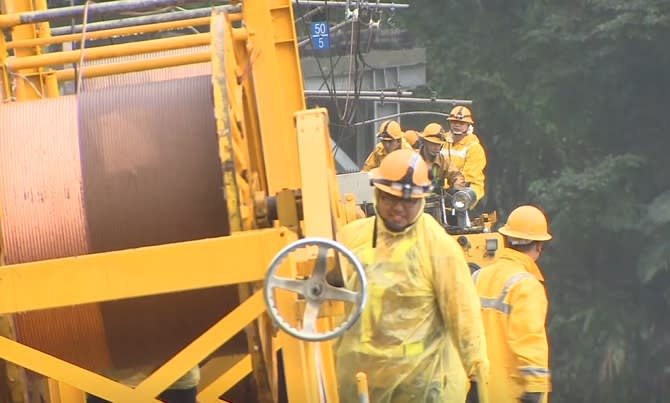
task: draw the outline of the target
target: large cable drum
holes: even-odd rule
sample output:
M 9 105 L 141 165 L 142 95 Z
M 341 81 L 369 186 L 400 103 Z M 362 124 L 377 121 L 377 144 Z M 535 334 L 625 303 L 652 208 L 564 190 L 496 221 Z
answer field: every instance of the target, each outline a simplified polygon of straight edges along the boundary
M 60 98 L 0 106 L 0 121 L 4 122 L 0 142 L 0 204 L 3 210 L 0 221 L 6 265 L 229 235 L 213 110 L 209 75 L 194 75 L 187 77 L 111 86 L 102 85 Z M 95 371 L 117 370 L 163 363 L 240 303 L 235 286 L 214 288 L 17 314 L 15 320 L 19 341 Z M 166 267 L 165 270 L 181 270 L 187 277 L 189 267 Z M 67 273 L 63 273 L 63 284 L 67 283 Z

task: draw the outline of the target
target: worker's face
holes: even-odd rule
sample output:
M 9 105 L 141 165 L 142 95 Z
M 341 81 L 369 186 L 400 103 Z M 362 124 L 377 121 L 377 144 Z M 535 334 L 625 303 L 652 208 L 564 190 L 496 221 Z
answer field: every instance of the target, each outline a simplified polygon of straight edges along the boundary
M 383 140 L 382 142 L 385 152 L 388 153 L 400 149 L 400 139 L 394 139 L 392 140 Z
M 468 129 L 469 124 L 465 122 L 454 121 L 450 121 L 450 128 L 451 132 L 455 135 L 461 135 L 466 133 Z
M 388 228 L 393 231 L 400 231 L 406 228 L 415 221 L 420 212 L 422 204 L 420 198 L 406 199 L 392 195 L 379 190 L 378 203 L 378 211 L 380 216 L 384 221 Z
M 426 158 L 430 159 L 430 161 L 434 161 L 437 156 L 441 150 L 444 144 L 440 143 L 435 143 L 428 141 L 424 141 L 423 145 L 424 149 L 424 153 Z

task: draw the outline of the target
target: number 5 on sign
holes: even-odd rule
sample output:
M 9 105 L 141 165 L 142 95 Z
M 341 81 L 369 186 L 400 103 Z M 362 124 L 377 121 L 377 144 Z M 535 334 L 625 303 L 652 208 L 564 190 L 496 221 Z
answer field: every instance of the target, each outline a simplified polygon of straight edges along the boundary
M 330 45 L 329 36 L 329 26 L 327 22 L 320 21 L 322 22 L 311 22 L 311 33 L 312 45 L 314 49 L 318 50 L 329 49 Z

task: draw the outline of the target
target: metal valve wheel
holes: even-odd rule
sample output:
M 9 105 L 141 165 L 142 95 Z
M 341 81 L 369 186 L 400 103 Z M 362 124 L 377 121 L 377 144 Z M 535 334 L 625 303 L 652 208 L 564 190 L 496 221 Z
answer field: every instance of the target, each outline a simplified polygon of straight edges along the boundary
M 356 322 L 367 302 L 367 282 L 362 265 L 352 253 L 342 245 L 335 241 L 323 238 L 304 238 L 289 245 L 283 249 L 275 256 L 265 277 L 264 296 L 269 315 L 282 330 L 296 338 L 306 341 L 324 341 L 340 336 Z M 318 255 L 313 272 L 308 279 L 292 279 L 278 276 L 276 273 L 284 259 L 295 250 L 309 246 L 319 246 Z M 329 284 L 326 278 L 327 270 L 327 257 L 330 248 L 340 253 L 351 263 L 358 277 L 360 287 L 359 291 L 354 291 Z M 289 324 L 281 315 L 277 306 L 274 295 L 274 289 L 284 289 L 303 296 L 305 301 L 305 310 L 302 320 L 302 328 L 298 329 Z M 345 319 L 337 326 L 330 331 L 322 332 L 317 331 L 317 320 L 320 307 L 327 301 L 342 301 L 354 304 L 353 308 Z

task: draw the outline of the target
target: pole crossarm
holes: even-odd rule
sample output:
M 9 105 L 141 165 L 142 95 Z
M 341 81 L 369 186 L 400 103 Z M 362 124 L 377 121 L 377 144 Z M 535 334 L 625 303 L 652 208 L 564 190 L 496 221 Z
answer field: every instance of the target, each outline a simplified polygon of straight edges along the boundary
M 111 252 L 14 265 L 3 266 L 0 272 L 0 314 L 6 314 L 151 295 L 210 287 L 236 284 L 262 280 L 273 257 L 273 252 L 285 246 L 287 230 L 282 227 L 237 233 L 230 236 Z M 57 288 L 53 284 L 63 284 Z

